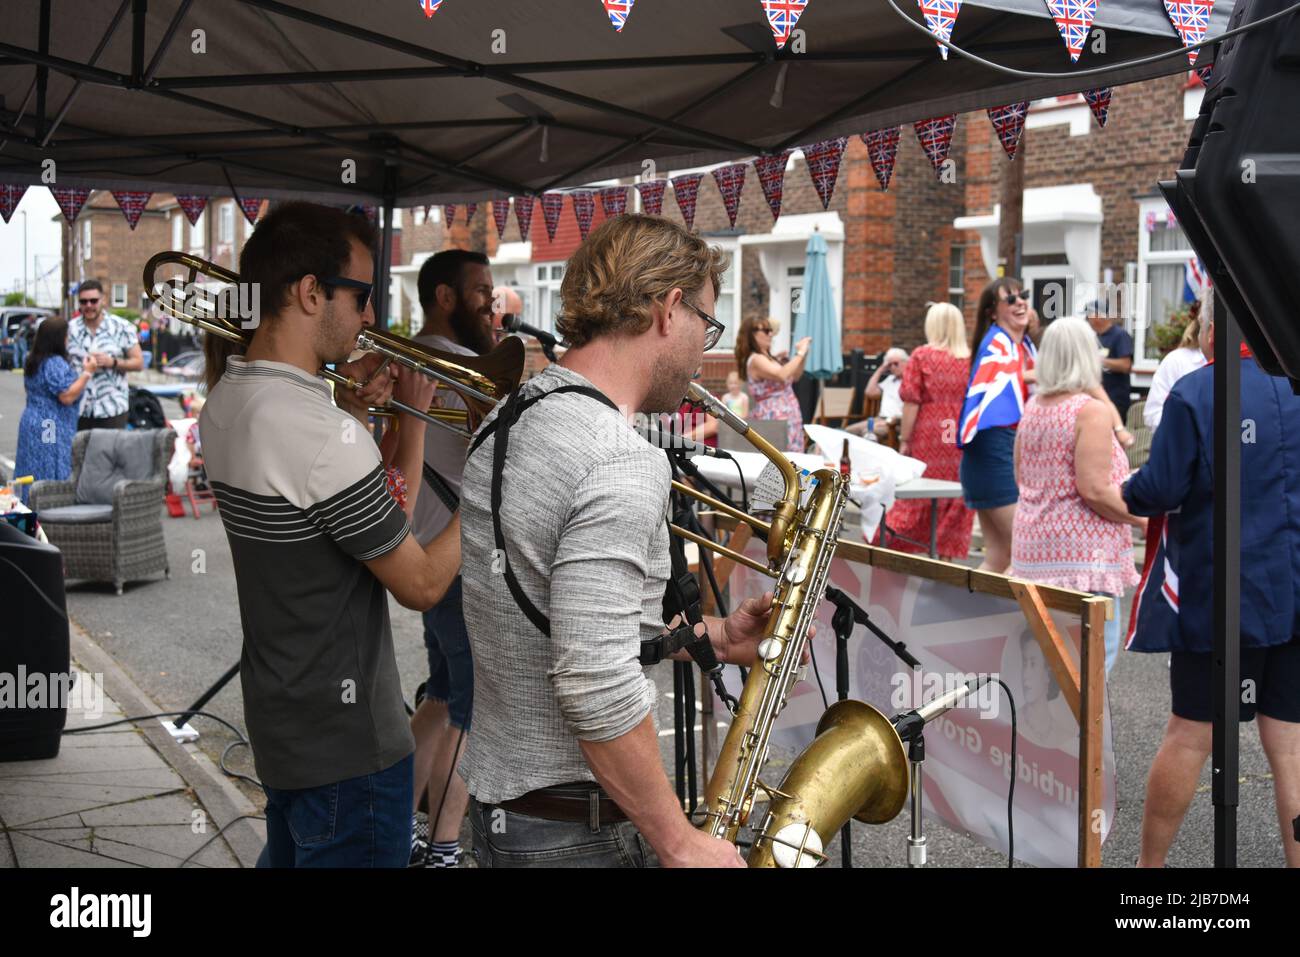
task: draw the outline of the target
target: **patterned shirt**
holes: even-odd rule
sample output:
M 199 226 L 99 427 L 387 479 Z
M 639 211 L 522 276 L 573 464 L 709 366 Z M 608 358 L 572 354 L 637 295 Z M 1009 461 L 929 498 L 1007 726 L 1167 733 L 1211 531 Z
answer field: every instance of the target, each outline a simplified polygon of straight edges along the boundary
M 78 368 L 86 356 L 99 352 L 125 361 L 131 349 L 138 345 L 138 333 L 131 323 L 110 313 L 104 313 L 93 334 L 87 327 L 84 319 L 78 316 L 69 322 L 68 353 Z M 79 415 L 90 418 L 110 418 L 128 412 L 128 385 L 126 373 L 107 368 L 97 370 L 84 390 Z

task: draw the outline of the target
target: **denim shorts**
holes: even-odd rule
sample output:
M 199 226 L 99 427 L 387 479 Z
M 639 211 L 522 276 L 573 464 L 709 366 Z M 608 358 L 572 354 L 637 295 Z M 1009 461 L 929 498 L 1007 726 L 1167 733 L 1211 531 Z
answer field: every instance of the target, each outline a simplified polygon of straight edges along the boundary
M 267 799 L 266 815 L 267 843 L 257 862 L 258 867 L 294 868 L 311 867 L 359 868 L 380 867 L 406 867 L 410 858 L 413 778 L 413 756 L 409 755 L 391 767 L 378 772 L 311 788 L 286 790 L 263 786 Z
M 594 832 L 588 823 L 547 820 L 517 813 L 504 808 L 471 800 L 469 813 L 473 837 L 473 850 L 479 867 L 516 868 L 536 867 L 559 868 L 639 868 L 659 866 L 658 857 L 630 821 L 603 823 Z
M 1018 488 L 1014 472 L 1014 444 L 1017 430 L 1009 427 L 993 427 L 980 430 L 963 448 L 959 473 L 965 504 L 973 510 L 987 510 L 1015 504 L 1018 500 Z
M 429 666 L 429 678 L 425 691 L 425 699 L 443 702 L 448 706 L 449 723 L 468 732 L 470 728 L 474 685 L 473 664 L 462 604 L 462 582 L 459 575 L 449 588 L 442 601 L 423 613 L 424 638 Z

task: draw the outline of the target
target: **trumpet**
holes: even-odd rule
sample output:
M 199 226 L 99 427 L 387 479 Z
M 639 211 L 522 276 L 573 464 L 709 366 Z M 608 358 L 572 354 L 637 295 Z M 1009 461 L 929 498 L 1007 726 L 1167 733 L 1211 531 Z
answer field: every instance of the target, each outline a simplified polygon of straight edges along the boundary
M 407 412 L 429 423 L 464 433 L 472 433 L 487 413 L 520 382 L 524 363 L 524 344 L 516 336 L 505 339 L 488 355 L 478 357 L 442 352 L 380 329 L 363 329 L 356 342 L 356 352 L 372 352 L 383 356 L 386 364 L 394 362 L 432 378 L 462 398 L 465 409 L 443 408 L 437 395 L 430 409 L 415 409 L 397 401 L 369 410 L 376 415 L 390 415 Z M 145 265 L 142 277 L 146 293 L 164 315 L 188 323 L 210 334 L 247 347 L 256 327 L 258 290 L 242 290 L 239 274 L 200 258 L 174 250 L 155 254 Z M 318 374 L 337 384 L 354 389 L 363 384 L 326 366 Z M 164 267 L 180 267 L 181 272 L 159 278 Z M 198 282 L 200 276 L 221 286 L 217 290 Z

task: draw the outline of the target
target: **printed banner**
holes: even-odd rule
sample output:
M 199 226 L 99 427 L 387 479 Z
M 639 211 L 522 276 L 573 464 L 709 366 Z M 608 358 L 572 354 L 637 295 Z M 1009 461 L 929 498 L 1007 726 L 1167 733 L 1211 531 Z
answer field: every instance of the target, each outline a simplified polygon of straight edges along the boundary
M 623 186 L 604 187 L 600 192 L 601 205 L 606 216 L 610 217 L 622 214 L 626 212 L 628 197 L 627 187 Z
M 595 211 L 595 198 L 593 192 L 589 190 L 577 190 L 572 193 L 572 202 L 581 238 L 585 240 L 589 234 Z
M 1204 40 L 1213 6 L 1213 0 L 1164 0 L 1164 5 L 1170 20 L 1183 42 L 1184 46 L 1191 46 Z M 1195 67 L 1199 50 L 1190 50 L 1187 54 L 1190 65 Z
M 545 226 L 549 241 L 554 241 L 556 231 L 563 206 L 564 194 L 556 192 L 549 192 L 542 195 L 542 207 Z
M 509 199 L 493 200 L 491 202 L 492 215 L 498 234 L 499 240 L 503 239 L 504 234 L 507 224 L 510 205 Z
M 634 5 L 635 0 L 602 0 L 605 9 L 616 32 L 621 32 Z
M 250 224 L 255 225 L 260 216 L 262 205 L 265 200 L 262 198 L 245 197 L 239 200 L 239 204 L 245 216 Z
M 691 174 L 678 177 L 672 180 L 676 201 L 688 231 L 692 229 L 696 212 L 698 189 L 699 185 L 702 180 L 702 174 Z
M 443 1 L 444 0 L 419 0 L 419 4 L 426 18 L 430 18 L 437 12 Z
M 132 231 L 135 229 L 144 211 L 152 193 L 145 191 L 112 191 L 112 195 L 117 202 Z
M 722 197 L 731 227 L 735 227 L 738 208 L 745 180 L 746 168 L 745 164 L 733 164 L 713 170 L 712 174 Z
M 91 190 L 79 188 L 59 188 L 49 187 L 51 193 L 61 209 L 66 221 L 70 224 L 76 220 L 82 208 L 90 195 Z
M 798 21 L 808 4 L 808 0 L 760 0 L 778 48 L 783 49 L 793 32 Z
M 0 184 L 0 217 L 7 224 L 10 220 L 17 206 L 28 188 L 26 185 L 8 184 Z
M 1097 0 L 1046 0 L 1046 4 L 1057 26 L 1072 62 L 1077 62 L 1087 39 L 1097 10 Z
M 941 56 L 945 61 L 948 57 L 948 49 L 945 44 L 949 41 L 961 6 L 961 0 L 918 0 L 919 6 L 927 27 L 937 40 Z
M 1108 111 L 1112 96 L 1112 88 L 1100 88 L 1084 91 L 1083 95 L 1100 127 L 1104 128 L 1108 118 Z
M 478 207 L 479 203 L 470 203 L 466 205 L 466 212 L 465 221 L 467 225 L 471 223 L 474 217 Z
M 1014 160 L 1018 152 L 1018 146 L 1022 135 L 1029 106 L 1029 101 L 989 108 L 987 112 L 1004 150 L 1010 160 Z
M 521 241 L 528 241 L 531 221 L 535 208 L 536 197 L 530 195 L 512 197 Z
M 818 142 L 802 148 L 812 182 L 823 204 L 823 209 L 827 209 L 832 196 L 844 151 L 848 141 L 848 137 L 838 137 Z
M 176 201 L 184 213 L 191 226 L 195 226 L 205 210 L 208 200 L 207 196 L 191 195 L 176 195 Z
M 775 220 L 779 219 L 783 201 L 783 191 L 784 177 L 791 150 L 785 150 L 778 155 L 756 157 L 753 163 L 763 192 Z
M 667 181 L 656 179 L 635 184 L 640 195 L 644 212 L 651 215 L 662 215 L 662 208 Z
M 883 191 L 887 191 L 895 164 L 900 136 L 900 126 L 872 131 L 859 135 L 868 149 L 869 159 L 876 177 Z
M 956 121 L 956 114 L 920 121 L 913 125 L 924 152 L 929 159 L 937 175 L 941 174 L 942 166 L 948 155 Z

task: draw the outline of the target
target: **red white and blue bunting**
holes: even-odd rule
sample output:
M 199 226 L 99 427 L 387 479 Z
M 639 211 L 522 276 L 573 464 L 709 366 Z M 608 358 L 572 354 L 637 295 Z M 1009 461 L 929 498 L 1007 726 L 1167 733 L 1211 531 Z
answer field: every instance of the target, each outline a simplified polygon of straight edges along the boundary
M 1097 0 L 1046 0 L 1046 4 L 1057 26 L 1072 62 L 1077 62 L 1090 32 L 1097 10 Z
M 152 193 L 147 191 L 113 191 L 112 195 L 117 202 L 132 231 L 135 229 L 144 211 Z
M 601 189 L 600 196 L 602 209 L 606 216 L 610 217 L 626 213 L 628 198 L 627 186 L 614 186 Z
M 513 196 L 513 202 L 521 241 L 527 242 L 535 206 L 536 198 L 530 194 L 523 196 Z
M 637 183 L 636 188 L 641 197 L 642 208 L 645 213 L 658 216 L 662 214 L 662 208 L 667 181 L 656 179 Z
M 785 150 L 776 155 L 758 157 L 752 162 L 775 222 L 779 217 L 782 209 L 784 177 L 791 150 Z
M 564 194 L 556 192 L 549 192 L 542 195 L 542 208 L 545 227 L 549 240 L 554 242 L 556 231 L 563 206 Z
M 1185 46 L 1192 46 L 1204 40 L 1213 6 L 1214 0 L 1163 0 L 1167 15 Z M 1198 50 L 1190 50 L 1187 54 L 1191 67 L 1196 65 Z
M 577 190 L 572 193 L 572 202 L 581 238 L 585 240 L 590 231 L 595 209 L 595 198 L 593 192 L 589 190 Z
M 827 209 L 832 196 L 844 151 L 849 137 L 836 137 L 805 146 L 802 151 L 815 189 L 823 204 L 823 208 Z
M 712 171 L 713 176 L 723 200 L 731 228 L 735 226 L 739 204 L 745 180 L 746 170 L 745 164 L 739 163 L 718 168 Z
M 611 24 L 616 32 L 621 32 L 634 5 L 635 0 L 602 0 L 605 9 L 609 17 Z
M 868 149 L 868 156 L 875 175 L 883 191 L 887 191 L 895 164 L 900 136 L 900 127 L 894 127 L 876 130 L 859 135 Z
M 946 60 L 948 56 L 947 42 L 951 40 L 952 32 L 961 7 L 961 0 L 918 0 L 919 6 L 927 27 L 936 38 L 942 58 Z
M 956 114 L 920 121 L 913 125 L 924 152 L 931 163 L 937 175 L 941 174 L 943 165 L 948 156 L 956 120 Z
M 505 230 L 507 226 L 510 203 L 509 197 L 505 199 L 495 200 L 491 201 L 492 216 L 498 233 L 498 240 L 503 239 Z
M 1015 161 L 1029 106 L 1029 100 L 1021 102 L 990 108 L 988 112 L 989 117 L 1009 160 Z
M 197 195 L 178 195 L 174 197 L 192 227 L 196 226 L 205 209 L 208 202 L 208 197 Z
M 687 230 L 693 229 L 697 203 L 698 189 L 704 174 L 687 174 L 671 180 L 676 201 L 683 218 Z
M 69 225 L 74 223 L 90 194 L 91 189 L 75 188 L 58 188 L 50 187 L 50 191 L 59 206 L 64 217 Z
M 7 224 L 10 220 L 17 206 L 28 188 L 26 185 L 10 184 L 0 184 L 0 217 Z
M 418 0 L 420 7 L 426 18 L 430 18 L 437 12 L 443 1 L 444 0 Z
M 1108 118 L 1108 112 L 1112 97 L 1112 88 L 1098 88 L 1083 91 L 1083 95 L 1091 110 L 1100 128 L 1105 128 Z
M 783 49 L 790 38 L 799 19 L 807 7 L 809 0 L 761 0 L 765 16 L 771 29 L 778 49 Z
M 239 200 L 239 204 L 248 222 L 252 225 L 256 224 L 261 213 L 262 204 L 265 202 L 264 198 L 246 197 Z

